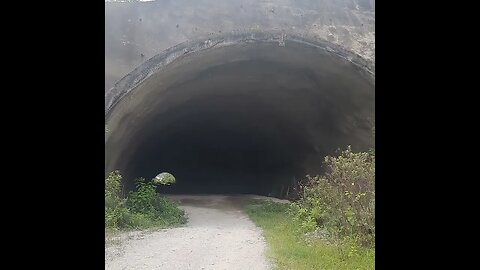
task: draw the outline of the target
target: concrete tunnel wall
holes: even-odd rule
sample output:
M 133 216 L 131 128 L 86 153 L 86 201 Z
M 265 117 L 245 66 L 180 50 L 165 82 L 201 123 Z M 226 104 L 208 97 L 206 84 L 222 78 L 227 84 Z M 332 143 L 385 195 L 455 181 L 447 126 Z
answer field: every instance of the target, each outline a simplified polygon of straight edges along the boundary
M 186 193 L 231 192 L 239 193 L 276 194 L 296 177 L 301 177 L 308 173 L 318 173 L 324 156 L 350 143 L 357 150 L 364 150 L 371 146 L 370 121 L 374 119 L 375 100 L 374 79 L 374 62 L 353 52 L 349 48 L 320 38 L 297 34 L 284 30 L 254 31 L 211 34 L 192 41 L 184 42 L 160 53 L 142 64 L 105 92 L 106 123 L 110 130 L 106 137 L 106 173 L 114 169 L 122 170 L 128 188 L 132 188 L 132 179 L 139 176 L 150 178 L 162 171 L 173 172 L 179 183 L 163 191 Z

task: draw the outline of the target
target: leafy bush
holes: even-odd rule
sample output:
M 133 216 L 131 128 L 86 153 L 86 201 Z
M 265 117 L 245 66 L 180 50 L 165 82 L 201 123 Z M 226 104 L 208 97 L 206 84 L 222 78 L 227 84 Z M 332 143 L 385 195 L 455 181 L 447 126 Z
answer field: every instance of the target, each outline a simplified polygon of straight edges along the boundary
M 336 239 L 355 241 L 365 246 L 374 246 L 375 236 L 375 157 L 374 152 L 363 153 L 353 153 L 350 146 L 337 157 L 325 157 L 325 163 L 328 172 L 323 176 L 307 177 L 305 185 L 301 186 L 301 199 L 292 205 L 292 209 L 303 230 L 309 232 L 319 229 L 326 229 L 331 236 Z
M 155 190 L 157 185 L 152 181 L 147 182 L 142 178 L 137 179 L 137 190 L 130 192 L 126 199 L 122 198 L 122 189 L 121 178 L 120 172 L 116 171 L 111 173 L 105 182 L 105 228 L 133 228 L 138 229 L 152 227 L 166 227 L 183 223 L 186 221 L 183 210 L 179 209 L 177 204 L 169 200 L 158 195 Z
M 142 215 L 148 218 L 154 224 L 160 226 L 164 225 L 167 226 L 177 224 L 181 224 L 186 221 L 183 210 L 181 210 L 175 202 L 163 197 L 156 193 L 156 186 L 159 184 L 155 181 L 155 177 L 152 181 L 147 182 L 144 178 L 136 178 L 136 191 L 131 191 L 127 198 L 126 204 L 129 210 L 133 213 Z
M 175 177 L 171 174 L 166 172 L 165 172 L 158 174 L 153 180 L 153 181 L 155 184 L 168 185 L 174 184 L 176 181 Z
M 121 182 L 122 178 L 118 171 L 113 171 L 115 172 L 111 172 L 105 181 L 105 227 L 122 227 L 126 226 L 128 222 L 125 221 L 129 219 L 129 212 L 125 205 L 125 200 L 121 197 L 122 191 L 122 186 Z
M 115 172 L 111 172 L 105 181 L 105 198 L 112 199 L 119 199 L 121 195 L 122 190 L 122 186 L 121 181 L 122 177 L 118 171 L 113 171 Z
M 155 209 L 153 205 L 153 201 L 156 196 L 156 186 L 151 182 L 147 183 L 144 178 L 138 178 L 134 181 L 136 181 L 136 186 L 137 190 L 129 193 L 127 200 L 127 206 L 132 212 L 145 214 L 154 216 Z

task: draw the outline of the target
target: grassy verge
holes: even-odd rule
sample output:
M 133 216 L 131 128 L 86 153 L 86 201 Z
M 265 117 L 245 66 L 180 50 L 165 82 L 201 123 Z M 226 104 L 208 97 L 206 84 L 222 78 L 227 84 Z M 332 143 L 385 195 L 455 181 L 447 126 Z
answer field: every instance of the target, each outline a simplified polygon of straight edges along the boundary
M 286 269 L 290 270 L 303 269 L 345 269 L 352 270 L 374 269 L 374 264 L 375 250 L 350 245 L 345 243 L 341 244 L 330 244 L 317 238 L 313 239 L 306 238 L 300 230 L 300 225 L 288 212 L 289 205 L 285 204 L 270 202 L 256 202 L 246 206 L 246 211 L 249 216 L 257 225 L 263 229 L 266 240 L 269 247 L 268 254 L 275 264 L 277 269 Z
M 125 240 L 135 238 L 135 235 L 149 233 L 163 229 L 177 227 L 185 223 L 187 219 L 183 210 L 180 209 L 176 203 L 166 198 L 158 196 L 157 194 L 159 203 L 156 204 L 156 208 L 160 214 L 155 215 L 142 213 L 135 213 L 125 207 L 122 210 L 122 214 L 117 220 L 117 225 L 121 224 L 121 226 L 113 226 L 113 223 L 109 226 L 105 225 L 105 248 L 120 244 Z

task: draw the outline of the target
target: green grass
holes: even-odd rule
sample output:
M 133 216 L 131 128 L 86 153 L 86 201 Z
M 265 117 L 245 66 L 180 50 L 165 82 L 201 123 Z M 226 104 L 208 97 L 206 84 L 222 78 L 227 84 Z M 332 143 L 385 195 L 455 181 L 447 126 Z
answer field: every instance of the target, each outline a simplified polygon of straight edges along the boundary
M 263 229 L 268 246 L 268 255 L 274 263 L 277 269 L 286 269 L 291 270 L 302 269 L 306 269 L 310 270 L 315 269 L 344 269 L 353 270 L 374 269 L 375 251 L 371 249 L 362 248 L 345 244 L 329 244 L 319 239 L 311 239 L 307 242 L 304 236 L 299 230 L 300 226 L 295 222 L 293 218 L 288 212 L 289 205 L 285 204 L 270 202 L 256 202 L 246 207 L 246 212 L 255 223 Z

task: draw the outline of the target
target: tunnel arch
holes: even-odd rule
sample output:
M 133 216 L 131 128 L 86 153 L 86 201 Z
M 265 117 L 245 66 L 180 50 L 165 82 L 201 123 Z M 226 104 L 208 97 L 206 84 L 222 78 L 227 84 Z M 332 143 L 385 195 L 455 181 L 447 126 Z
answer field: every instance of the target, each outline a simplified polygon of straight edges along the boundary
M 105 96 L 105 108 L 106 124 L 110 130 L 106 137 L 106 173 L 118 168 L 124 176 L 127 187 L 132 188 L 132 179 L 136 177 L 150 178 L 162 171 L 172 172 L 177 178 L 177 184 L 168 188 L 166 192 L 195 193 L 211 192 L 277 194 L 299 177 L 320 172 L 324 156 L 350 144 L 356 150 L 366 150 L 371 146 L 370 125 L 375 116 L 375 80 L 373 64 L 338 46 L 323 40 L 313 39 L 282 33 L 233 33 L 182 43 L 153 57 L 120 80 Z

